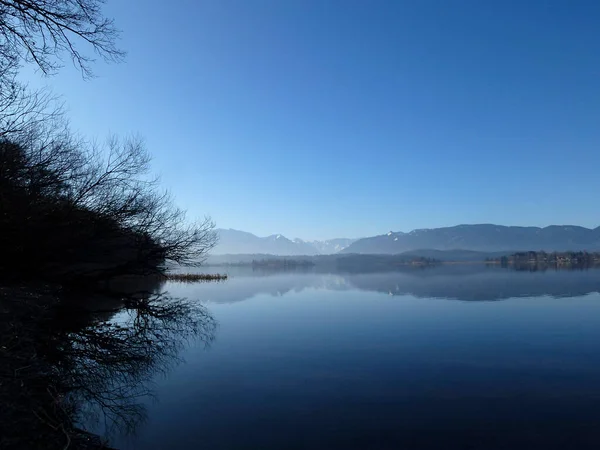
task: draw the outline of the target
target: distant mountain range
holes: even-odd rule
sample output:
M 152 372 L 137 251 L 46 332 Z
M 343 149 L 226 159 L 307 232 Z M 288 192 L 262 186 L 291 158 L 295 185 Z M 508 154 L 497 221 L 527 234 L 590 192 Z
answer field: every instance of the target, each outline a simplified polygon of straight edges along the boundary
M 218 229 L 220 240 L 212 255 L 233 254 L 264 254 L 288 256 L 305 256 L 344 253 L 371 254 L 398 254 L 408 252 L 431 250 L 464 250 L 482 252 L 506 252 L 530 250 L 561 251 L 575 251 L 582 250 L 595 251 L 600 250 L 600 227 L 593 229 L 570 225 L 555 225 L 542 228 L 536 227 L 522 227 L 481 224 L 428 229 L 418 229 L 407 233 L 390 231 L 386 234 L 359 239 L 348 239 L 344 238 L 321 241 L 307 241 L 300 239 L 291 240 L 280 234 L 263 237 L 259 237 L 243 231 Z
M 531 227 L 504 226 L 489 224 L 479 225 L 460 225 L 452 227 L 414 230 L 408 233 L 398 232 L 392 232 L 382 235 L 360 239 L 341 251 L 345 253 L 372 254 L 397 254 L 421 249 L 450 250 L 456 249 L 486 252 L 541 250 L 550 251 L 559 251 L 596 250 L 600 249 L 600 228 L 590 229 L 578 226 L 566 225 L 562 226 L 554 225 L 543 228 Z
M 355 239 L 340 238 L 322 241 L 305 241 L 301 239 L 297 239 L 291 240 L 280 234 L 263 237 L 259 237 L 251 233 L 230 229 L 218 229 L 219 243 L 211 253 L 215 255 L 234 254 L 263 254 L 293 256 L 309 256 L 323 254 L 332 254 L 340 252 L 351 244 Z

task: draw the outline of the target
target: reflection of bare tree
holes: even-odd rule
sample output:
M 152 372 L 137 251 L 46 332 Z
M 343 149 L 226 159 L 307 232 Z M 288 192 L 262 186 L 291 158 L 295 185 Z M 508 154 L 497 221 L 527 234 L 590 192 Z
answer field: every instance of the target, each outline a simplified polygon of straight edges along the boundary
M 22 308 L 19 319 L 20 339 L 28 342 L 27 353 L 0 372 L 0 377 L 11 379 L 11 390 L 2 388 L 3 400 L 11 403 L 5 423 L 14 422 L 19 430 L 6 434 L 7 439 L 0 438 L 0 447 L 15 448 L 98 448 L 102 441 L 80 429 L 93 422 L 102 424 L 103 431 L 132 432 L 145 418 L 143 398 L 152 394 L 151 380 L 158 373 L 165 373 L 180 360 L 179 354 L 183 346 L 194 340 L 209 346 L 215 336 L 216 322 L 204 306 L 181 299 L 169 298 L 160 293 L 142 298 L 123 300 L 123 307 L 109 320 L 94 320 L 89 312 L 77 321 L 71 310 L 67 316 L 56 314 L 56 308 L 39 308 L 39 300 L 35 306 L 36 315 Z M 24 429 L 31 430 L 24 435 L 32 442 L 19 440 L 18 436 Z
M 91 325 L 68 336 L 68 347 L 61 350 L 68 364 L 63 367 L 62 374 L 71 400 L 86 407 L 80 409 L 84 420 L 98 414 L 103 418 L 107 428 L 130 432 L 145 418 L 145 411 L 140 402 L 140 398 L 150 395 L 149 382 L 156 373 L 166 373 L 179 359 L 179 353 L 185 343 L 191 339 L 198 339 L 207 346 L 213 340 L 216 324 L 213 318 L 203 306 L 178 299 L 170 299 L 158 294 L 148 299 L 127 301 L 125 310 L 118 314 L 114 320 Z

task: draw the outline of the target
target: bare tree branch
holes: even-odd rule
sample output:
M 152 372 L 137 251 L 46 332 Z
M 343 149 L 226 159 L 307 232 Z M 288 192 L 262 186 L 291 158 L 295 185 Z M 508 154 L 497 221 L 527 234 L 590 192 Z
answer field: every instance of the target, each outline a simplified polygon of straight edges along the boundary
M 11 261 L 13 272 L 16 253 L 38 255 L 20 270 L 25 273 L 42 263 L 35 269 L 49 275 L 59 272 L 63 280 L 89 277 L 105 278 L 126 273 L 148 273 L 162 271 L 167 260 L 184 265 L 197 265 L 202 263 L 217 241 L 213 222 L 207 217 L 197 221 L 188 220 L 184 211 L 176 207 L 170 194 L 161 189 L 157 178 L 150 175 L 150 157 L 142 140 L 136 136 L 125 139 L 109 138 L 104 146 L 86 142 L 72 135 L 64 123 L 60 128 L 58 122 L 49 126 L 44 121 L 40 126 L 29 128 L 26 133 L 14 133 L 11 140 L 0 140 L 0 224 L 7 231 L 0 235 L 0 246 L 6 252 L 15 251 L 14 257 L 7 253 L 4 260 Z
M 114 21 L 103 16 L 101 9 L 104 0 L 0 0 L 0 67 L 14 67 L 22 62 L 33 63 L 45 74 L 55 73 L 63 64 L 63 56 L 68 55 L 85 77 L 94 76 L 91 67 L 94 57 L 81 51 L 81 47 L 88 47 L 96 55 L 107 61 L 118 62 L 124 58 L 124 52 L 115 46 L 120 33 L 114 26 Z

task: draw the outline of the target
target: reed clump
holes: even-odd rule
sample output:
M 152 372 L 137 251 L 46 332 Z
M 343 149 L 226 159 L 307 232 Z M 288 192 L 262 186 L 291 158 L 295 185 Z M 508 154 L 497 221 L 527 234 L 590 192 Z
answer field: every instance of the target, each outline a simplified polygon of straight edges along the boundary
M 179 273 L 172 273 L 164 275 L 167 280 L 172 281 L 188 283 L 204 282 L 211 281 L 224 281 L 228 279 L 228 274 L 201 274 Z

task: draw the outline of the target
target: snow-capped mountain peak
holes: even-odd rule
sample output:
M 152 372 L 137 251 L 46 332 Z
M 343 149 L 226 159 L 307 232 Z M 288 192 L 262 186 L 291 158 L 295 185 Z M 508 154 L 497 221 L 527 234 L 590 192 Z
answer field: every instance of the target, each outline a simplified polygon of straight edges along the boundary
M 274 234 L 263 238 L 246 232 L 231 229 L 227 230 L 218 228 L 219 242 L 212 253 L 216 255 L 221 254 L 266 254 L 287 256 L 300 255 L 334 254 L 348 247 L 356 239 L 347 239 L 343 238 L 320 241 L 307 241 L 297 238 L 291 240 L 280 234 Z

